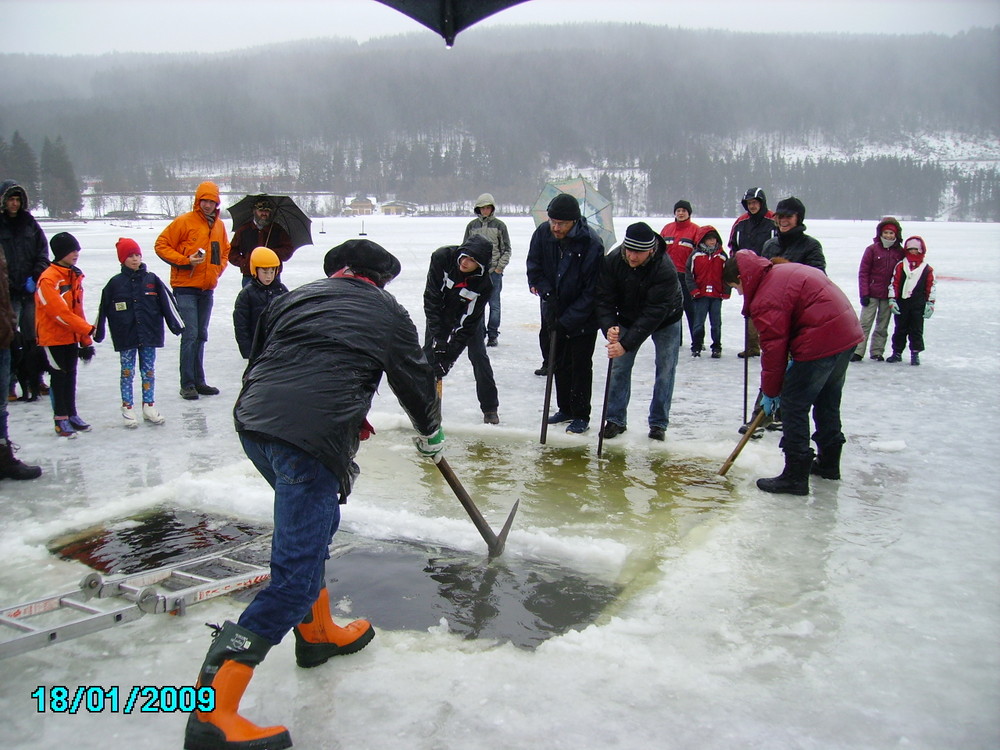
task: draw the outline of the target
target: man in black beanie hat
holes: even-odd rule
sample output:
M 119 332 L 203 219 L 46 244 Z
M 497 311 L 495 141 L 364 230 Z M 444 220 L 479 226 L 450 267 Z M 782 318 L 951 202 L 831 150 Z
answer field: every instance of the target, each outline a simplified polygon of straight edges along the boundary
M 555 341 L 555 357 L 547 362 L 555 378 L 557 410 L 547 421 L 551 424 L 568 422 L 567 432 L 580 434 L 588 430 L 591 409 L 592 363 L 597 331 L 595 300 L 597 280 L 604 251 L 603 245 L 597 234 L 582 217 L 578 201 L 572 195 L 560 193 L 550 203 L 547 209 L 548 220 L 537 228 L 531 238 L 527 259 L 528 288 L 542 299 L 542 314 L 549 332 L 550 342 Z
M 663 441 L 668 424 L 681 335 L 682 297 L 677 273 L 666 252 L 666 241 L 644 222 L 629 225 L 623 243 L 604 258 L 598 284 L 597 309 L 599 324 L 609 342 L 606 346 L 612 366 L 608 397 L 607 421 L 602 427 L 605 439 L 614 438 L 626 430 L 631 374 L 638 349 L 648 338 L 652 339 L 655 351 L 655 380 L 648 414 L 649 438 Z
M 794 262 L 815 267 L 825 272 L 826 263 L 822 247 L 819 241 L 805 233 L 806 226 L 804 224 L 805 206 L 800 200 L 793 196 L 779 201 L 775 209 L 775 221 L 779 233 L 764 244 L 761 254 L 766 259 L 781 259 L 785 262 Z
M 365 619 L 341 627 L 333 621 L 325 577 L 328 549 L 358 468 L 354 461 L 361 439 L 368 436 L 366 416 L 383 373 L 420 436 L 415 441 L 420 454 L 438 460 L 445 443 L 434 376 L 422 352 L 416 329 L 406 310 L 382 287 L 399 272 L 399 261 L 375 242 L 354 239 L 331 250 L 324 262 L 325 277 L 275 298 L 262 313 L 234 413 L 235 424 L 244 451 L 275 492 L 270 584 L 256 595 L 235 623 L 227 621 L 218 629 L 201 668 L 197 684 L 215 690 L 215 711 L 190 713 L 184 747 L 291 747 L 291 740 L 284 726 L 258 727 L 238 714 L 239 703 L 256 667 L 289 632 L 294 630 L 296 663 L 305 669 L 318 666 L 334 656 L 353 653 L 367 646 L 375 632 Z

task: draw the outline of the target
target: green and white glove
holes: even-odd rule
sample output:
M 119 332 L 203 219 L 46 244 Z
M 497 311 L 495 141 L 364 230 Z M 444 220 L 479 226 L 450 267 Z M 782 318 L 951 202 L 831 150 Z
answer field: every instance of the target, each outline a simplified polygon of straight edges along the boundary
M 433 459 L 435 463 L 439 462 L 443 456 L 443 452 L 445 445 L 445 435 L 443 428 L 439 428 L 433 435 L 427 436 L 420 435 L 414 438 L 414 443 L 419 453 L 423 456 Z

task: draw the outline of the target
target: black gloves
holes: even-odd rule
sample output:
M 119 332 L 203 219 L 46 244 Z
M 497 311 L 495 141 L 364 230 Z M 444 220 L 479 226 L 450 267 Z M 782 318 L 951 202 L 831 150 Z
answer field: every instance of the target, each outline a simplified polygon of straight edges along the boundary
M 78 353 L 79 358 L 85 362 L 89 362 L 95 355 L 95 349 L 93 345 L 88 346 L 80 346 Z
M 867 307 L 870 302 L 870 298 L 867 296 L 861 296 L 860 300 L 862 307 Z
M 436 379 L 443 379 L 451 369 L 453 362 L 444 357 L 438 358 L 436 356 L 433 368 Z

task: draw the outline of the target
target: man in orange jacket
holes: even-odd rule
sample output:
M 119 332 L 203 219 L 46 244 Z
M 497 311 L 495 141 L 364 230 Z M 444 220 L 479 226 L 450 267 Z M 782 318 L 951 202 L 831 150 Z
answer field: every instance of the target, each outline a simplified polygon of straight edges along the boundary
M 230 248 L 226 230 L 219 216 L 220 197 L 218 188 L 213 182 L 202 182 L 196 190 L 193 210 L 178 217 L 159 235 L 154 246 L 156 254 L 171 266 L 170 283 L 185 327 L 181 335 L 180 358 L 180 394 L 184 399 L 195 400 L 201 395 L 217 395 L 220 390 L 207 384 L 204 369 L 204 348 L 207 341 L 215 288 L 228 263 Z

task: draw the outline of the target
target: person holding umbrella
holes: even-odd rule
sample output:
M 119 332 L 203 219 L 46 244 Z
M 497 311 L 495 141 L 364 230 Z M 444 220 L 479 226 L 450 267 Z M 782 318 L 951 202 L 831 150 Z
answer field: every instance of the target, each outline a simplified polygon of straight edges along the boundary
M 561 192 L 551 200 L 547 208 L 548 220 L 540 224 L 531 237 L 527 259 L 527 277 L 530 290 L 542 298 L 542 311 L 555 351 L 547 364 L 555 380 L 557 412 L 547 418 L 548 424 L 569 423 L 566 432 L 579 434 L 588 430 L 591 410 L 593 358 L 598 326 L 595 305 L 595 298 L 604 248 L 599 236 L 583 217 L 577 198 Z
M 243 287 L 248 286 L 254 279 L 250 266 L 250 256 L 257 247 L 265 247 L 273 250 L 282 263 L 289 260 L 296 249 L 288 232 L 275 219 L 276 204 L 272 197 L 265 195 L 253 196 L 252 215 L 236 226 L 231 241 L 230 262 L 241 269 Z M 235 206 L 229 209 L 236 225 L 236 215 L 232 214 Z
M 668 424 L 680 341 L 683 300 L 677 272 L 666 251 L 666 241 L 644 222 L 629 225 L 623 243 L 604 258 L 597 291 L 597 313 L 599 324 L 608 342 L 606 346 L 612 369 L 608 391 L 607 421 L 603 426 L 603 439 L 615 438 L 626 430 L 632 368 L 639 348 L 648 339 L 652 339 L 655 350 L 655 380 L 648 418 L 649 439 L 663 441 Z

